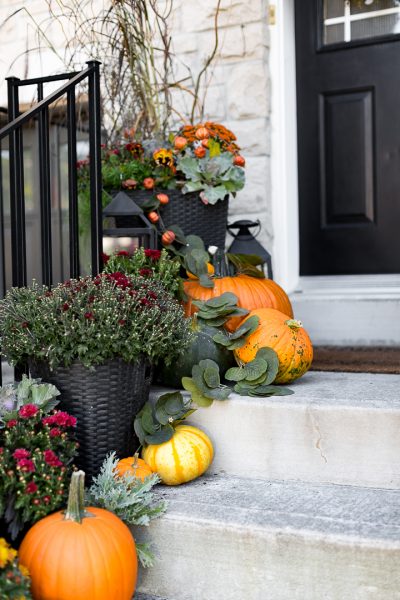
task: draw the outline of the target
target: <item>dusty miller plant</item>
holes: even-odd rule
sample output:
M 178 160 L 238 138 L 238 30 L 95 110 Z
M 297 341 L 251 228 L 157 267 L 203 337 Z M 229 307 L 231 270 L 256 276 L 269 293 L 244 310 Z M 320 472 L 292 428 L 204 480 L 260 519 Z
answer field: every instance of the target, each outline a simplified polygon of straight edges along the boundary
M 93 482 L 87 493 L 87 499 L 89 504 L 111 511 L 115 514 L 129 526 L 148 526 L 152 519 L 160 517 L 166 510 L 166 501 L 157 501 L 151 490 L 160 480 L 157 474 L 146 477 L 144 481 L 127 474 L 122 477 L 117 476 L 117 459 L 114 452 L 105 459 L 98 476 L 94 478 Z M 154 557 L 148 544 L 135 542 L 139 560 L 144 568 L 154 565 Z

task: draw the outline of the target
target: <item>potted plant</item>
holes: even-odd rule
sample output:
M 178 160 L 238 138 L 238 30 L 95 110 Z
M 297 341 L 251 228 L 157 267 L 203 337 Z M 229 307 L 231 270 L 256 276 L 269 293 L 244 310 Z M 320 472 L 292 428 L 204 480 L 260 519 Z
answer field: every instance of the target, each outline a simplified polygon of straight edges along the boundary
M 61 393 L 61 407 L 78 418 L 79 457 L 77 463 L 90 477 L 97 474 L 107 453 L 114 451 L 121 457 L 129 455 L 133 449 L 132 425 L 135 415 L 147 400 L 149 389 L 149 372 L 152 362 L 161 359 L 168 363 L 185 348 L 190 339 L 189 325 L 177 300 L 156 279 L 140 276 L 128 276 L 118 272 L 71 280 L 50 289 L 35 283 L 28 287 L 10 289 L 0 304 L 0 330 L 3 355 L 13 364 L 28 362 L 31 373 L 55 384 Z
M 219 123 L 208 122 L 201 124 L 184 126 L 175 134 L 169 135 L 169 142 L 155 148 L 152 142 L 142 143 L 129 138 L 130 132 L 126 131 L 126 141 L 102 148 L 103 201 L 106 205 L 113 194 L 121 189 L 127 191 L 139 206 L 145 210 L 149 219 L 157 226 L 161 234 L 171 230 L 171 226 L 177 226 L 186 234 L 198 234 L 207 245 L 224 247 L 228 212 L 228 199 L 244 187 L 245 179 L 245 160 L 240 154 L 240 149 L 232 132 Z M 81 223 L 84 228 L 89 216 L 89 159 L 78 162 L 78 182 L 80 197 Z
M 5 533 L 18 543 L 24 530 L 41 518 L 59 508 L 65 499 L 73 462 L 76 452 L 75 430 L 77 419 L 64 411 L 55 410 L 60 393 L 54 385 L 23 376 L 22 382 L 5 385 L 0 390 L 0 511 L 1 525 Z

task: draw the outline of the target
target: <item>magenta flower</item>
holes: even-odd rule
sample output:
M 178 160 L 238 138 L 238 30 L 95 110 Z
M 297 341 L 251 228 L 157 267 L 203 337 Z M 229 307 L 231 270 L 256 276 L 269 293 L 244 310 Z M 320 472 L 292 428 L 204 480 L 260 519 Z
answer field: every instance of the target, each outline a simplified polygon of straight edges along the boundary
M 30 418 L 36 415 L 38 411 L 39 410 L 37 406 L 33 404 L 27 404 L 20 408 L 19 413 L 20 417 L 25 419 Z

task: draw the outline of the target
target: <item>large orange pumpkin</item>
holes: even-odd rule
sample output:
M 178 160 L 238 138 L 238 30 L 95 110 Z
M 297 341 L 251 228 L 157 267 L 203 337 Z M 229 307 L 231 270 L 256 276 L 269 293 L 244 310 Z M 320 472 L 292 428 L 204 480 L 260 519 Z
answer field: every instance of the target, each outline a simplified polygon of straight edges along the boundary
M 29 569 L 32 586 L 32 595 L 37 600 L 130 600 L 135 592 L 137 573 L 137 560 L 135 544 L 128 528 L 120 519 L 107 510 L 90 507 L 85 510 L 83 505 L 84 491 L 84 473 L 79 471 L 72 474 L 67 510 L 54 513 L 38 522 L 29 530 L 20 547 L 19 556 L 21 563 Z
M 189 299 L 185 305 L 185 312 L 187 317 L 195 313 L 198 309 L 192 304 L 192 300 L 197 300 L 206 301 L 213 297 L 219 296 L 225 292 L 233 292 L 238 298 L 238 306 L 250 310 L 267 307 L 276 309 L 293 318 L 293 311 L 289 298 L 283 289 L 275 282 L 269 279 L 260 279 L 241 274 L 235 276 L 217 277 L 213 278 L 214 284 L 214 288 L 207 288 L 200 285 L 199 280 L 186 281 L 184 284 L 184 290 Z M 243 321 L 243 317 L 233 317 L 226 322 L 225 327 L 230 331 L 234 331 L 239 325 Z
M 142 459 L 135 456 L 129 457 L 119 460 L 117 464 L 117 472 L 120 477 L 124 476 L 126 474 L 130 475 L 142 480 L 142 481 L 147 477 L 153 474 L 153 472 L 149 465 Z
M 281 312 L 271 308 L 252 310 L 246 319 L 257 314 L 259 318 L 259 327 L 248 337 L 244 346 L 234 351 L 236 358 L 245 363 L 249 362 L 255 358 L 258 350 L 263 347 L 269 347 L 275 350 L 279 359 L 279 370 L 274 383 L 288 383 L 300 377 L 310 368 L 313 357 L 313 349 L 310 339 L 301 322 L 290 318 Z

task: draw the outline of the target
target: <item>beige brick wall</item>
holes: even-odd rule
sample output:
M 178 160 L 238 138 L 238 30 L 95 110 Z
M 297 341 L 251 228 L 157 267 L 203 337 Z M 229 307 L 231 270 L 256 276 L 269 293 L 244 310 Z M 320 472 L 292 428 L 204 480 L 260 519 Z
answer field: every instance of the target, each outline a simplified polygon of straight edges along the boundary
M 241 218 L 260 219 L 263 229 L 259 240 L 270 248 L 272 237 L 272 225 L 270 203 L 271 186 L 270 181 L 270 88 L 268 64 L 269 44 L 267 16 L 268 0 L 222 0 L 219 22 L 220 47 L 217 59 L 209 74 L 211 78 L 207 87 L 205 114 L 208 119 L 219 121 L 234 131 L 246 160 L 246 186 L 230 204 L 231 220 Z M 201 67 L 213 44 L 213 28 L 216 0 L 176 0 L 172 20 L 172 33 L 177 62 L 176 76 L 188 76 L 188 66 L 195 75 Z M 23 11 L 1 27 L 0 34 L 0 104 L 4 105 L 6 101 L 6 89 L 3 79 L 10 74 L 22 77 L 55 72 L 63 69 L 62 64 L 52 52 L 43 51 L 40 57 L 35 53 L 22 57 L 27 47 L 34 48 L 37 44 L 33 19 Z M 23 7 L 39 22 L 45 24 L 47 33 L 56 45 L 62 37 L 59 32 L 48 19 L 47 0 L 0 0 L 0 23 L 14 10 Z M 23 101 L 30 101 L 32 92 L 24 90 Z M 177 107 L 181 108 L 182 99 L 177 98 Z

